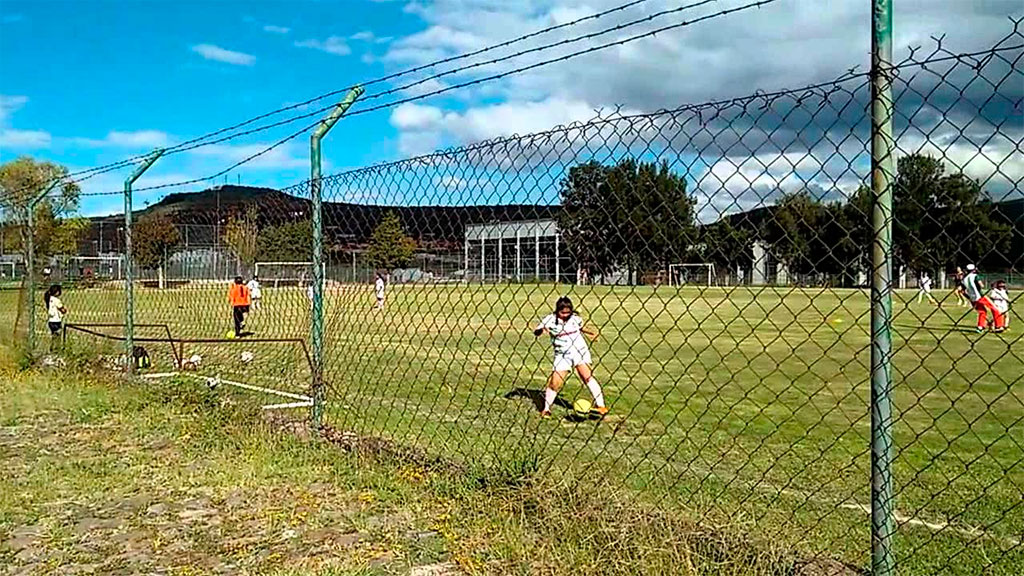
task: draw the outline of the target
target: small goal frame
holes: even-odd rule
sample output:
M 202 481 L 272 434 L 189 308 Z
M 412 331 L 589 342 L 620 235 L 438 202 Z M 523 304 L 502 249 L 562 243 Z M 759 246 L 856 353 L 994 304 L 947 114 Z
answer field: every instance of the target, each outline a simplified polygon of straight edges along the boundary
M 675 287 L 680 287 L 686 285 L 676 279 L 680 276 L 679 271 L 689 268 L 702 268 L 707 270 L 707 281 L 706 286 L 711 287 L 714 281 L 715 267 L 713 263 L 677 263 L 668 265 L 669 285 Z
M 258 261 L 254 263 L 254 276 L 260 279 L 261 284 L 267 280 L 260 272 L 260 267 L 277 266 L 287 266 L 302 267 L 311 271 L 314 264 L 310 261 Z M 273 278 L 273 287 L 277 288 L 281 281 L 291 282 L 294 281 L 298 282 L 303 279 L 300 275 L 293 278 Z M 321 263 L 322 273 L 322 277 L 326 280 L 326 262 Z M 312 282 L 312 278 L 308 278 L 308 282 Z

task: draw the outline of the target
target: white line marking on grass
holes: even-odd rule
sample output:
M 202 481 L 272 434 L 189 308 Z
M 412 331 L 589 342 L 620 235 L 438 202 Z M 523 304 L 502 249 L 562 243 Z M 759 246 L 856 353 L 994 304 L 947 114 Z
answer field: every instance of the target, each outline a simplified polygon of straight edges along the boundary
M 260 392 L 292 399 L 300 401 L 294 403 L 270 405 L 264 405 L 262 409 L 286 408 L 312 406 L 313 401 L 311 397 L 305 395 L 286 392 L 224 379 L 216 378 L 216 381 L 220 384 L 224 384 L 248 390 Z M 152 379 L 171 377 L 179 375 L 188 376 L 197 379 L 209 380 L 209 377 L 186 373 L 178 372 L 144 374 L 142 377 Z
M 898 524 L 922 527 L 935 532 L 950 530 L 964 536 L 975 538 L 979 537 L 1007 544 L 1013 547 L 1021 546 L 1022 541 L 1015 538 L 995 535 L 973 526 L 960 526 L 945 522 L 932 522 L 909 516 L 894 511 L 893 516 Z M 812 498 L 800 492 L 786 489 L 779 492 L 784 495 L 801 498 L 806 501 L 811 500 L 824 505 L 833 505 L 842 509 L 859 511 L 868 515 L 872 514 L 870 505 L 858 503 L 844 502 L 835 503 L 825 499 Z

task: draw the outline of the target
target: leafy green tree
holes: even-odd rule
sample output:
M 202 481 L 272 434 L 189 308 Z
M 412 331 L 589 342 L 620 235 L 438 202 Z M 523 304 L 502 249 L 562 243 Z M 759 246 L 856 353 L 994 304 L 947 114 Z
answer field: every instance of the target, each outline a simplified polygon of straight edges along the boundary
M 952 269 L 959 262 L 978 260 L 991 251 L 1004 249 L 1009 243 L 1010 228 L 993 218 L 993 208 L 978 182 L 960 173 L 946 174 L 942 160 L 919 154 L 912 154 L 899 159 L 894 187 L 894 254 L 897 264 L 916 270 Z
M 559 228 L 568 249 L 577 261 L 592 274 L 607 273 L 618 266 L 635 274 L 645 270 L 663 269 L 670 263 L 683 261 L 696 238 L 695 213 L 695 200 L 687 191 L 685 179 L 670 170 L 667 163 L 645 163 L 626 157 L 613 166 L 605 166 L 593 161 L 573 167 L 562 183 L 560 194 L 565 209 L 559 218 Z
M 693 252 L 692 262 L 713 263 L 717 270 L 724 270 L 734 272 L 738 267 L 749 268 L 753 260 L 752 248 L 753 242 L 753 235 L 751 231 L 734 226 L 726 217 L 717 222 L 704 226 L 701 231 L 699 244 Z
M 267 261 L 300 262 L 310 262 L 312 257 L 312 222 L 307 219 L 267 227 L 260 231 L 258 238 L 258 258 Z
M 411 260 L 416 249 L 416 242 L 405 233 L 398 215 L 392 211 L 387 211 L 372 233 L 366 259 L 374 268 L 388 270 L 405 267 Z
M 778 202 L 772 216 L 765 222 L 762 233 L 777 258 L 783 262 L 791 273 L 802 274 L 810 274 L 821 271 L 818 268 L 823 256 L 829 252 L 824 239 L 824 225 L 829 221 L 826 207 L 808 191 L 802 190 L 798 192 L 784 194 Z
M 176 225 L 168 216 L 156 214 L 148 214 L 140 217 L 132 231 L 134 261 L 143 269 L 157 270 L 159 274 L 159 287 L 164 289 L 165 268 L 174 248 L 180 241 L 181 237 Z
M 68 217 L 60 220 L 54 231 L 50 246 L 54 254 L 62 254 L 73 255 L 78 253 L 80 245 L 89 230 L 91 225 L 88 219 L 80 217 Z
M 8 223 L 21 234 L 15 244 L 17 249 L 23 249 L 27 244 L 27 212 L 32 200 L 45 191 L 52 182 L 67 177 L 68 171 L 66 167 L 49 162 L 38 162 L 29 157 L 21 157 L 0 165 L 0 206 Z M 52 255 L 51 241 L 58 226 L 58 219 L 67 214 L 71 214 L 77 209 L 80 193 L 79 185 L 71 180 L 63 180 L 48 196 L 35 205 L 33 234 L 34 245 L 40 267 L 42 267 L 48 256 Z
M 246 268 L 251 270 L 255 263 L 259 254 L 259 237 L 260 231 L 258 221 L 258 212 L 255 206 L 249 206 L 242 214 L 232 216 L 227 223 L 224 235 L 224 240 Z

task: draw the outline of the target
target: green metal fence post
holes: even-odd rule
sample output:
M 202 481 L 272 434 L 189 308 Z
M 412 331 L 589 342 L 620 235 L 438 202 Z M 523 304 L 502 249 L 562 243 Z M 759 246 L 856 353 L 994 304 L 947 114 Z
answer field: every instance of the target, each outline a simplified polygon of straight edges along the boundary
M 124 195 L 125 221 L 124 231 L 125 261 L 125 341 L 126 371 L 130 373 L 134 370 L 134 363 L 132 357 L 134 346 L 134 322 L 133 257 L 132 228 L 133 221 L 132 206 L 132 184 L 164 153 L 164 149 L 157 149 L 147 156 L 144 160 L 129 176 L 125 181 Z
M 872 484 L 871 488 L 872 514 L 872 575 L 877 576 L 891 576 L 895 574 L 895 561 L 893 549 L 894 523 L 894 508 L 891 463 L 893 450 L 892 433 L 892 411 L 890 394 L 892 381 L 891 364 L 892 343 L 891 334 L 892 299 L 892 181 L 895 174 L 893 152 L 892 119 L 893 107 L 891 86 L 892 32 L 892 0 L 872 0 L 872 97 L 871 108 L 872 130 L 872 182 L 873 196 L 872 225 L 873 229 L 871 307 L 871 376 Z
M 321 426 L 323 407 L 323 274 L 323 239 L 321 173 L 321 141 L 330 130 L 364 91 L 362 87 L 357 86 L 350 90 L 329 115 L 320 122 L 310 137 L 311 171 L 311 197 L 313 248 L 312 261 L 313 291 L 311 321 L 312 387 L 311 427 L 316 434 Z
M 36 293 L 35 268 L 34 223 L 34 213 L 40 201 L 44 198 L 59 184 L 60 180 L 55 180 L 39 194 L 30 200 L 27 209 L 26 219 L 27 231 L 25 237 L 26 241 L 28 286 L 28 312 L 28 346 L 27 355 L 30 360 L 34 358 L 36 346 L 36 318 L 35 297 Z

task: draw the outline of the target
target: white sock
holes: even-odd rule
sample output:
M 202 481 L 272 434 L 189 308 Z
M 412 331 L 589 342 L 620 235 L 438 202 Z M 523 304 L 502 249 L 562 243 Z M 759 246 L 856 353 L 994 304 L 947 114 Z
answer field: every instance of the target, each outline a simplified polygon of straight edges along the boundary
M 600 386 L 595 378 L 591 377 L 586 384 L 592 395 L 596 406 L 601 407 L 605 406 L 603 394 Z
M 556 398 L 558 392 L 550 388 L 545 388 L 545 394 L 544 411 L 550 411 L 551 408 Z

